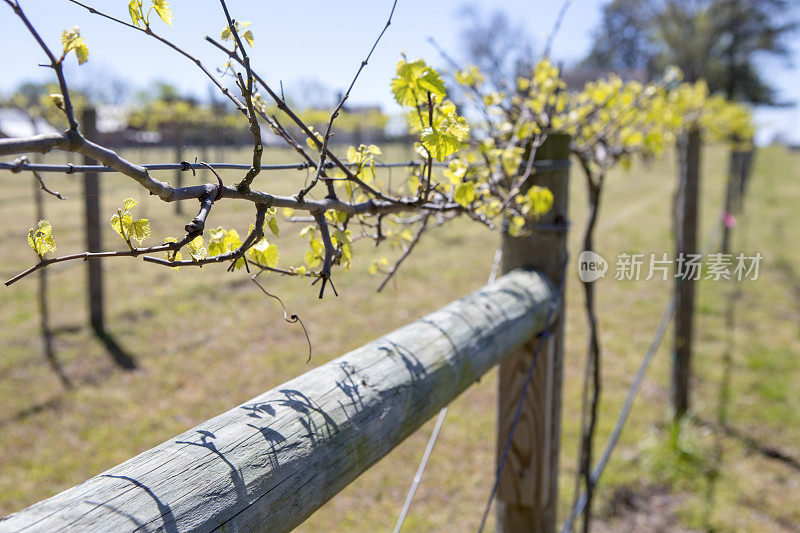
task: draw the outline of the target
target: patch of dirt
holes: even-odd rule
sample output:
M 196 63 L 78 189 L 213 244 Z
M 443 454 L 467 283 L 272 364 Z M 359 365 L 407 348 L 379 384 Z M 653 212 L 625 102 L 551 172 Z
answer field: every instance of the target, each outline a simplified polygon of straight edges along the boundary
M 666 487 L 643 486 L 623 486 L 616 490 L 609 504 L 609 515 L 603 517 L 598 516 L 593 520 L 592 527 L 593 531 L 602 533 L 623 531 L 628 532 L 687 532 L 692 531 L 681 526 L 676 511 L 683 498 L 679 495 L 671 493 Z

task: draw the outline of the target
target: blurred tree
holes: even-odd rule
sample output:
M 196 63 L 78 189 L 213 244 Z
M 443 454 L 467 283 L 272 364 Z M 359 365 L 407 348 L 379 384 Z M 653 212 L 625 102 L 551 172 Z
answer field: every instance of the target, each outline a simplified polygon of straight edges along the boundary
M 330 87 L 320 80 L 313 78 L 304 78 L 294 82 L 291 87 L 287 87 L 287 99 L 300 109 L 326 109 L 333 108 L 341 98 L 340 94 L 338 98 L 336 92 Z
M 59 92 L 58 84 L 52 83 L 22 82 L 10 96 L 0 101 L 0 107 L 9 107 L 23 110 L 34 118 L 41 118 L 54 127 L 61 129 L 67 128 L 68 124 L 63 112 L 52 103 L 50 95 Z M 88 98 L 82 90 L 73 90 L 72 95 L 72 102 L 76 113 L 81 113 L 88 104 Z
M 787 59 L 791 52 L 786 39 L 799 28 L 798 20 L 794 17 L 800 4 L 797 0 L 718 0 L 713 4 L 712 15 L 721 34 L 721 63 L 723 68 L 718 72 L 710 72 L 715 78 L 713 83 L 722 87 L 728 99 L 738 99 L 758 103 L 776 103 L 776 96 L 774 89 L 765 82 L 755 67 L 753 57 L 762 52 Z
M 530 37 L 522 26 L 514 26 L 505 13 L 501 11 L 495 11 L 488 16 L 484 15 L 476 5 L 472 4 L 463 8 L 459 14 L 465 23 L 460 35 L 464 55 L 467 62 L 477 66 L 494 89 L 504 91 L 515 90 L 513 83 L 519 76 L 528 77 L 537 59 L 534 55 L 534 47 Z M 512 81 L 512 87 L 507 85 Z
M 787 40 L 798 28 L 796 11 L 800 3 L 796 0 L 613 0 L 604 6 L 602 20 L 595 33 L 592 51 L 582 64 L 588 67 L 612 70 L 627 69 L 642 70 L 650 78 L 669 64 L 680 66 L 689 82 L 705 77 L 712 92 L 724 92 L 727 97 L 757 104 L 778 105 L 776 93 L 756 66 L 759 55 L 787 58 L 790 52 Z
M 624 70 L 644 70 L 650 73 L 654 71 L 654 59 L 658 53 L 652 36 L 650 12 L 646 3 L 639 0 L 613 0 L 604 7 L 600 26 L 595 30 L 592 50 L 583 63 L 590 68 L 603 68 L 617 71 Z

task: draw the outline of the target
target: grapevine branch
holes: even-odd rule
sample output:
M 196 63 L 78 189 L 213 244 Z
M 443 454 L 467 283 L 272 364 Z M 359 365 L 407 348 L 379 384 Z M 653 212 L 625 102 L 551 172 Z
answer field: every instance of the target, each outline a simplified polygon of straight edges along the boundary
M 334 154 L 329 142 L 336 119 L 392 21 L 397 2 L 393 2 L 385 24 L 358 68 L 345 93 L 331 112 L 324 135 L 319 136 L 290 108 L 282 94 L 277 94 L 252 67 L 243 39 L 225 0 L 219 1 L 234 45 L 231 50 L 209 37 L 205 39 L 228 57 L 230 67 L 225 71 L 232 75 L 241 94 L 241 100 L 233 95 L 192 55 L 154 32 L 147 21 L 130 24 L 77 0 L 70 1 L 105 19 L 153 37 L 197 65 L 246 117 L 253 140 L 252 162 L 248 165 L 199 163 L 216 175 L 217 182 L 176 188 L 154 176 L 155 172 L 168 169 L 193 170 L 188 163 L 140 165 L 85 137 L 74 122 L 67 84 L 61 69 L 61 61 L 51 53 L 14 0 L 4 0 L 20 17 L 50 58 L 64 95 L 63 109 L 73 126 L 66 132 L 40 135 L 19 139 L 0 139 L 0 156 L 61 150 L 79 153 L 99 162 L 99 166 L 39 166 L 43 170 L 84 170 L 117 171 L 132 179 L 151 194 L 166 202 L 196 200 L 200 203 L 198 214 L 185 225 L 186 236 L 177 243 L 166 243 L 160 247 L 135 248 L 126 237 L 129 251 L 76 254 L 41 261 L 35 268 L 66 260 L 121 256 L 143 257 L 145 261 L 171 267 L 194 266 L 230 261 L 231 268 L 255 264 L 245 254 L 263 238 L 266 212 L 279 207 L 301 211 L 308 215 L 294 218 L 313 221 L 319 236 L 314 253 L 318 253 L 319 269 L 313 272 L 260 265 L 261 270 L 287 275 L 308 275 L 321 282 L 320 297 L 331 280 L 332 266 L 343 262 L 344 247 L 361 238 L 372 238 L 378 243 L 389 238 L 397 239 L 401 232 L 391 232 L 382 226 L 383 220 L 407 227 L 416 226 L 416 235 L 404 247 L 404 252 L 392 269 L 389 277 L 395 273 L 425 232 L 462 214 L 491 228 L 498 213 L 491 214 L 478 208 L 494 201 L 509 216 L 520 217 L 519 205 L 510 200 L 537 168 L 533 163 L 537 141 L 528 156 L 522 178 L 510 189 L 503 184 L 511 183 L 508 170 L 499 158 L 480 152 L 480 140 L 471 141 L 471 146 L 482 154 L 489 169 L 481 169 L 481 164 L 469 163 L 463 183 L 471 186 L 473 200 L 466 201 L 463 194 L 457 199 L 453 188 L 434 180 L 433 168 L 448 162 L 434 163 L 431 150 L 423 144 L 424 161 L 403 163 L 344 162 Z M 254 228 L 237 249 L 211 257 L 176 260 L 177 252 L 195 237 L 203 234 L 214 204 L 220 201 L 249 201 L 257 207 Z M 314 169 L 314 176 L 310 183 L 291 196 L 279 196 L 258 190 L 252 186 L 258 173 L 267 170 Z M 363 170 L 383 167 L 409 166 L 420 185 L 409 194 L 376 186 L 365 180 Z M 263 150 L 260 119 L 300 156 L 301 162 L 288 165 L 262 165 Z M 286 130 L 275 115 L 268 113 L 257 92 L 259 88 L 264 90 L 318 152 L 315 158 Z M 442 102 L 428 90 L 426 105 L 415 106 L 421 122 L 435 130 L 440 122 L 433 119 Z M 243 177 L 233 186 L 224 186 L 217 169 L 245 170 Z M 493 139 L 496 146 L 514 150 L 530 140 L 509 139 L 497 134 Z M 322 199 L 309 198 L 308 194 L 319 180 L 326 184 L 329 193 Z M 334 186 L 340 180 L 351 182 L 347 198 L 337 196 Z M 471 173 L 494 173 L 486 184 L 474 184 Z M 34 170 L 34 166 L 22 161 L 14 161 L 15 168 Z M 335 168 L 343 172 L 344 178 L 327 176 L 326 171 Z M 167 258 L 154 257 L 146 252 L 168 251 Z M 422 107 L 427 109 L 427 121 L 422 118 Z M 436 219 L 436 225 L 429 224 L 430 216 Z M 491 127 L 489 132 L 498 132 L 501 128 Z

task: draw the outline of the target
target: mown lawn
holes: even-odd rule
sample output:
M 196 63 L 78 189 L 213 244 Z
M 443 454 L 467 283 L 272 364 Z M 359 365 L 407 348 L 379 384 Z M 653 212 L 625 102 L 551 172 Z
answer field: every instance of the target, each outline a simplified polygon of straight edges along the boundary
M 49 269 L 51 311 L 57 354 L 76 387 L 64 390 L 41 355 L 35 275 L 0 292 L 0 514 L 11 512 L 67 488 L 295 376 L 470 292 L 485 283 L 499 237 L 474 223 L 458 221 L 429 235 L 384 293 L 375 294 L 378 279 L 367 273 L 373 259 L 398 253 L 358 245 L 353 269 L 335 277 L 340 296 L 319 301 L 305 281 L 272 276 L 266 284 L 305 320 L 313 341 L 313 360 L 306 365 L 306 339 L 297 327 L 284 323 L 279 307 L 260 293 L 244 273 L 226 273 L 224 265 L 174 271 L 128 258 L 106 261 L 107 327 L 119 347 L 137 361 L 139 369 L 130 373 L 114 367 L 106 347 L 87 330 L 84 265 L 78 262 Z M 670 439 L 668 402 L 670 342 L 661 347 L 599 489 L 598 513 L 608 528 L 647 524 L 656 515 L 662 525 L 697 529 L 792 530 L 800 525 L 800 471 L 783 461 L 768 457 L 755 449 L 763 445 L 795 458 L 800 457 L 800 359 L 800 249 L 796 244 L 800 222 L 800 155 L 772 147 L 759 152 L 745 211 L 735 235 L 735 250 L 764 255 L 759 280 L 739 284 L 705 281 L 699 286 L 694 414 L 698 421 L 685 424 L 676 443 Z M 475 530 L 492 481 L 495 439 L 495 376 L 493 372 L 453 403 L 405 528 L 409 530 Z M 604 392 L 597 446 L 602 446 L 670 294 L 671 285 L 661 281 L 619 282 L 610 273 L 598 286 L 604 358 Z M 610 175 L 599 226 L 598 251 L 613 263 L 618 252 L 671 253 L 669 212 L 675 180 L 674 158 Z M 431 421 L 300 527 L 306 531 L 388 530 L 393 525 L 431 430 Z M 586 344 L 582 294 L 574 267 L 569 272 L 560 514 L 563 518 L 572 499 L 582 368 Z M 30 177 L 3 173 L 5 196 L 0 202 L 0 273 L 5 279 L 32 264 L 34 257 L 24 240 L 34 218 Z M 187 219 L 117 175 L 103 174 L 102 210 L 109 218 L 121 201 L 131 195 L 141 202 L 138 213 L 152 220 L 154 239 L 178 235 Z M 77 177 L 52 175 L 47 183 L 72 198 L 64 202 L 45 197 L 46 216 L 53 222 L 60 253 L 83 250 L 81 189 Z M 710 234 L 719 214 L 727 154 L 721 147 L 710 147 L 704 154 L 701 241 Z M 253 209 L 237 202 L 220 202 L 208 222 L 247 231 Z M 576 259 L 585 209 L 582 176 L 573 169 L 571 256 Z M 300 226 L 284 223 L 279 241 L 281 264 L 300 264 L 305 244 L 295 236 Z M 304 171 L 263 173 L 257 182 L 263 190 L 290 193 L 305 176 Z M 108 225 L 103 236 L 108 248 L 125 246 Z M 293 161 L 286 151 L 268 151 L 265 162 Z M 410 151 L 390 146 L 386 160 L 408 159 Z M 169 161 L 168 152 L 144 154 L 148 162 Z M 225 158 L 246 161 L 246 152 L 228 153 Z M 721 415 L 731 432 L 716 431 Z

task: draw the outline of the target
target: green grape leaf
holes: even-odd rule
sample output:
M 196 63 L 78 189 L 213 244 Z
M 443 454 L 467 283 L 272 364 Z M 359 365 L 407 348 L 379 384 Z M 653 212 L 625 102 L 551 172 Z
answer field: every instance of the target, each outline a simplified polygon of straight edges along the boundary
M 271 232 L 277 237 L 279 236 L 279 230 L 278 223 L 275 217 L 271 217 L 267 224 Z
M 413 107 L 424 104 L 427 100 L 427 90 L 442 100 L 447 95 L 444 83 L 437 71 L 429 66 L 421 59 L 411 62 L 401 59 L 398 64 L 395 77 L 390 84 L 396 101 L 402 106 Z
M 223 243 L 226 252 L 233 251 L 241 246 L 242 242 L 238 233 L 235 229 L 230 229 L 225 235 L 223 239 Z
M 151 235 L 151 228 L 148 219 L 139 219 L 131 223 L 130 231 L 129 235 L 138 241 L 140 246 L 144 240 Z
M 27 240 L 29 245 L 34 252 L 42 259 L 47 252 L 53 253 L 56 249 L 56 245 L 52 233 L 53 230 L 50 222 L 46 220 L 40 220 L 36 228 L 31 228 L 28 233 Z
M 529 209 L 532 213 L 538 216 L 545 214 L 552 208 L 554 198 L 552 192 L 547 187 L 532 186 L 525 195 L 525 199 Z
M 128 8 L 132 23 L 134 26 L 139 27 L 139 23 L 143 18 L 141 12 L 141 0 L 131 0 L 128 4 Z
M 248 30 L 242 33 L 242 29 L 249 27 L 251 23 L 247 21 L 240 23 L 235 20 L 234 26 L 237 33 L 252 47 L 254 47 L 255 40 L 252 31 Z M 221 32 L 221 40 L 233 40 L 234 37 L 229 26 L 226 26 Z
M 138 202 L 132 198 L 129 198 L 123 201 L 123 211 L 128 211 L 132 209 L 134 207 L 138 205 Z
M 269 243 L 266 239 L 263 239 L 248 250 L 248 255 L 252 260 L 261 265 L 272 268 L 277 267 L 279 256 L 279 252 L 277 246 Z
M 189 253 L 193 260 L 197 261 L 203 259 L 208 256 L 204 245 L 204 241 L 202 236 L 198 236 L 188 243 L 188 249 Z
M 80 29 L 76 26 L 68 30 L 64 30 L 62 34 L 63 53 L 65 55 L 71 51 L 74 51 L 80 65 L 83 64 L 88 60 L 89 51 L 85 41 L 80 35 Z
M 321 259 L 313 251 L 309 250 L 305 252 L 305 261 L 309 269 L 310 268 L 315 268 L 321 264 Z
M 167 0 L 152 0 L 153 6 L 156 12 L 163 21 L 168 25 L 172 26 L 172 22 L 173 16 L 172 12 Z
M 254 38 L 253 34 L 251 30 L 247 30 L 249 31 L 244 32 L 243 37 L 248 44 L 252 47 L 254 47 Z
M 459 204 L 466 207 L 475 199 L 475 184 L 472 182 L 465 182 L 458 185 L 455 190 L 454 195 L 454 200 Z
M 430 152 L 431 156 L 442 162 L 446 157 L 455 153 L 461 148 L 461 141 L 455 136 L 437 131 L 430 127 L 428 127 L 423 130 L 421 138 L 423 146 Z
M 180 251 L 176 250 L 167 250 L 165 253 L 165 257 L 168 261 L 173 262 L 182 260 L 182 255 Z M 175 243 L 179 241 L 174 237 L 168 237 L 164 239 L 164 244 L 171 243 Z M 180 268 L 177 266 L 169 267 L 174 270 L 178 270 Z
M 469 133 L 469 127 L 465 119 L 457 114 L 455 106 L 450 103 L 445 103 L 441 108 L 434 120 L 434 125 L 422 130 L 421 140 L 423 145 L 431 154 L 435 158 L 440 161 L 453 154 L 461 148 L 462 141 L 466 139 Z
M 113 229 L 122 237 L 128 241 L 131 237 L 131 227 L 133 223 L 133 219 L 129 213 L 123 213 L 121 218 L 117 212 L 111 218 L 111 224 Z

